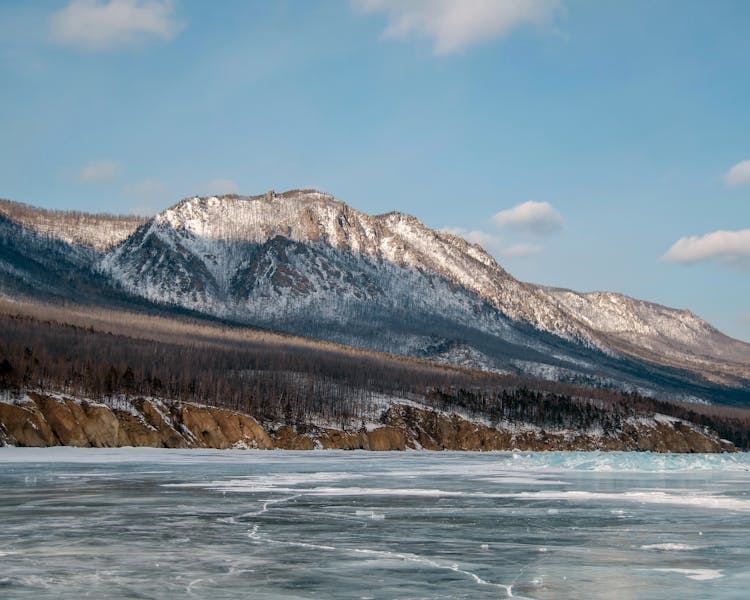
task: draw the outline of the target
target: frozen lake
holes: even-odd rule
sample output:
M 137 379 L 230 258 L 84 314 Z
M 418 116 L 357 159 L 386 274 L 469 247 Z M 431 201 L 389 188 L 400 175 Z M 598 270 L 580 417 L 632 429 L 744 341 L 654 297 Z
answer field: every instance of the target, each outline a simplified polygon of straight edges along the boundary
M 0 597 L 8 600 L 22 598 L 403 598 L 747 598 L 750 582 L 750 455 L 665 455 L 609 453 L 409 453 L 161 450 L 147 449 L 4 448 L 0 450 Z

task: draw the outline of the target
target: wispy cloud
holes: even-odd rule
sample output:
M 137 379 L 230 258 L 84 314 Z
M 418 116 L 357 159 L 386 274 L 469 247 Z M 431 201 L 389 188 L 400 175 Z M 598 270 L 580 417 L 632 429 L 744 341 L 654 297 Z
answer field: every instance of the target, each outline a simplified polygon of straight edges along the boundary
M 111 182 L 117 180 L 120 174 L 121 169 L 120 165 L 117 161 L 107 160 L 101 160 L 92 162 L 86 165 L 79 171 L 78 176 L 79 181 L 83 183 L 102 183 Z
M 513 244 L 508 246 L 506 241 L 502 237 L 479 230 L 469 230 L 459 227 L 453 227 L 451 228 L 443 228 L 442 231 L 456 235 L 463 238 L 470 243 L 479 245 L 484 249 L 497 257 L 510 258 L 526 258 L 538 255 L 543 251 L 543 247 L 539 245 L 522 243 Z
M 232 180 L 224 178 L 216 178 L 200 186 L 199 191 L 201 195 L 214 195 L 218 196 L 232 194 L 237 194 L 239 191 L 239 187 L 237 183 Z
M 700 236 L 683 237 L 674 243 L 662 257 L 664 261 L 688 264 L 710 261 L 715 261 L 738 267 L 750 267 L 750 229 L 732 231 L 716 231 Z
M 176 17 L 173 2 L 168 0 L 72 0 L 67 6 L 53 14 L 50 21 L 50 31 L 51 39 L 59 44 L 71 46 L 86 50 L 103 50 L 135 45 L 155 39 L 170 40 L 179 32 L 183 25 Z
M 505 36 L 522 26 L 543 24 L 551 19 L 560 5 L 560 0 L 353 0 L 354 6 L 366 13 L 385 13 L 389 21 L 382 36 L 393 39 L 403 39 L 413 35 L 430 38 L 433 42 L 434 54 L 441 55 L 455 53 L 475 44 Z
M 459 227 L 450 227 L 448 228 L 443 228 L 442 231 L 461 237 L 470 243 L 479 245 L 486 250 L 490 252 L 501 252 L 503 245 L 503 241 L 501 237 L 479 230 L 469 230 Z
M 527 258 L 539 255 L 544 251 L 544 247 L 536 243 L 528 243 L 529 234 L 536 237 L 548 235 L 562 228 L 563 224 L 563 219 L 550 203 L 529 201 L 506 210 L 501 211 L 492 216 L 490 220 L 493 225 L 504 230 L 511 239 L 507 240 L 498 235 L 480 230 L 469 230 L 460 227 L 446 228 L 442 230 L 462 237 L 472 243 L 477 243 L 497 257 L 502 258 Z
M 563 219 L 548 202 L 542 202 L 528 201 L 509 209 L 498 212 L 492 218 L 493 223 L 499 227 L 523 231 L 539 235 L 547 235 L 563 227 Z
M 724 177 L 726 185 L 733 187 L 750 184 L 750 160 L 744 160 L 731 167 Z
M 148 179 L 140 182 L 124 186 L 122 192 L 132 203 L 131 213 L 142 215 L 150 215 L 154 214 L 168 203 L 168 188 L 163 182 L 153 179 Z
M 502 255 L 509 258 L 526 258 L 540 254 L 543 250 L 543 246 L 532 244 L 520 243 L 510 246 L 502 251 Z

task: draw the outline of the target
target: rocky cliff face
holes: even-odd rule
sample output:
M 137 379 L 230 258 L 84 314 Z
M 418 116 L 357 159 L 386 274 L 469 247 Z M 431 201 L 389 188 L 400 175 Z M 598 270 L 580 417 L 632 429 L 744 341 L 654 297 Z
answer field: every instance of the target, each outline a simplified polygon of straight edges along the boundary
M 380 422 L 362 426 L 351 425 L 345 429 L 314 425 L 261 424 L 247 414 L 222 408 L 141 398 L 130 400 L 111 401 L 106 404 L 56 395 L 30 393 L 21 398 L 0 402 L 0 445 L 44 447 L 61 445 L 83 447 L 141 446 L 175 448 L 260 449 L 287 449 L 294 450 L 333 449 L 389 451 L 410 449 L 484 451 L 497 450 L 626 450 L 665 452 L 710 452 L 733 451 L 734 445 L 720 440 L 710 431 L 680 420 L 657 415 L 651 419 L 636 419 L 625 422 L 620 430 L 611 432 L 547 432 L 531 426 L 510 426 L 494 428 L 462 417 L 412 405 L 393 404 L 381 414 Z
M 166 403 L 153 399 L 123 400 L 105 404 L 53 395 L 30 393 L 19 400 L 0 402 L 0 442 L 11 445 L 43 447 L 61 445 L 81 447 L 105 447 L 138 446 L 177 448 L 256 448 L 269 449 L 275 446 L 266 432 L 253 418 L 241 413 L 220 408 L 183 403 Z
M 395 404 L 384 413 L 382 420 L 395 430 L 406 432 L 408 446 L 434 450 L 458 450 L 481 451 L 518 449 L 523 450 L 547 450 L 566 451 L 573 450 L 642 451 L 687 453 L 691 452 L 710 453 L 733 450 L 733 445 L 722 441 L 709 431 L 678 419 L 657 415 L 650 419 L 634 419 L 626 421 L 619 430 L 606 433 L 589 431 L 545 431 L 537 427 L 515 426 L 494 428 L 488 425 L 472 421 L 455 414 L 451 415 L 427 409 Z

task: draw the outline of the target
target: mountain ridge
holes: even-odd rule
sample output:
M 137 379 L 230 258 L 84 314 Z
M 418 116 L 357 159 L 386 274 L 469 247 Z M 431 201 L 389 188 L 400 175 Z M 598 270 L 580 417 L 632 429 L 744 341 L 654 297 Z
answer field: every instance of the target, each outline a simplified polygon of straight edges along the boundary
M 89 247 L 97 251 L 104 251 L 120 242 L 128 236 L 140 225 L 148 221 L 147 217 L 135 215 L 116 215 L 104 213 L 89 213 L 78 211 L 66 211 L 45 209 L 26 204 L 5 199 L 0 199 L 0 217 L 4 217 L 33 230 L 40 234 L 54 237 L 65 242 Z M 96 235 L 104 226 L 109 228 L 106 236 Z
M 499 371 L 521 372 L 562 379 L 588 378 L 595 384 L 648 389 L 651 365 L 668 369 L 655 378 L 702 380 L 711 384 L 750 389 L 750 345 L 730 338 L 691 313 L 609 292 L 582 293 L 517 281 L 482 248 L 450 233 L 432 230 L 415 217 L 395 211 L 373 216 L 359 211 L 328 194 L 312 190 L 292 190 L 278 195 L 187 197 L 148 220 L 100 216 L 100 227 L 115 225 L 113 233 L 104 234 L 84 218 L 68 219 L 66 228 L 36 225 L 26 206 L 26 219 L 14 219 L 12 203 L 0 203 L 0 216 L 21 227 L 88 249 L 92 269 L 113 287 L 154 303 L 167 303 L 219 317 L 343 343 Z M 644 374 L 633 377 L 626 374 L 645 365 Z M 41 224 L 50 220 L 50 211 L 42 211 Z

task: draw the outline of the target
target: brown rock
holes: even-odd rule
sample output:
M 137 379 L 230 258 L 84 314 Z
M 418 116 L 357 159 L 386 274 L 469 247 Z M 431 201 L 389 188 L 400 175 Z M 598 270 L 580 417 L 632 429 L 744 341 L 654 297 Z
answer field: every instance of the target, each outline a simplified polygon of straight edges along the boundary
M 162 435 L 154 427 L 149 425 L 143 420 L 128 412 L 120 410 L 113 410 L 120 423 L 120 428 L 118 434 L 118 443 L 120 446 L 149 447 L 163 447 Z
M 274 439 L 274 448 L 293 450 L 311 450 L 315 448 L 315 444 L 310 437 L 297 433 L 291 426 L 283 426 L 275 432 Z
M 471 422 L 456 415 L 448 416 L 432 410 L 406 406 L 393 406 L 385 412 L 383 420 L 389 425 L 406 431 L 407 439 L 416 441 L 422 448 L 429 450 L 465 450 L 476 451 L 510 449 L 510 435 L 480 424 Z
M 163 411 L 155 405 L 155 403 L 146 399 L 136 399 L 133 404 L 142 413 L 144 421 L 158 432 L 161 446 L 168 448 L 183 448 L 192 446 L 191 441 L 186 439 L 186 434 L 177 430 L 174 421 L 174 416 L 165 406 Z
M 368 434 L 364 431 L 350 432 L 334 429 L 326 429 L 319 439 L 324 449 L 331 449 L 354 450 L 359 449 L 370 450 Z
M 406 437 L 403 430 L 393 427 L 386 426 L 367 432 L 367 437 L 370 450 L 381 451 L 391 451 L 395 450 L 402 451 L 406 449 Z
M 215 421 L 231 447 L 237 447 L 267 449 L 273 449 L 273 442 L 267 432 L 260 426 L 256 420 L 247 415 L 225 409 L 213 407 L 209 409 Z
M 226 449 L 232 446 L 222 431 L 219 425 L 214 417 L 210 408 L 189 404 L 181 404 L 174 407 L 173 415 L 179 418 L 182 424 L 192 435 L 195 441 L 196 446 L 209 448 Z
M 80 424 L 65 401 L 54 398 L 33 393 L 28 394 L 34 401 L 40 409 L 50 427 L 62 445 L 80 447 L 89 447 L 90 443 Z
M 0 420 L 6 433 L 6 443 L 18 446 L 41 447 L 60 445 L 36 404 L 32 402 L 27 402 L 19 404 L 12 404 L 0 402 Z
M 93 447 L 115 447 L 119 445 L 119 437 L 120 423 L 116 415 L 108 407 L 84 402 L 78 404 L 72 400 L 65 400 L 68 407 L 75 415 L 84 433 Z

